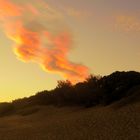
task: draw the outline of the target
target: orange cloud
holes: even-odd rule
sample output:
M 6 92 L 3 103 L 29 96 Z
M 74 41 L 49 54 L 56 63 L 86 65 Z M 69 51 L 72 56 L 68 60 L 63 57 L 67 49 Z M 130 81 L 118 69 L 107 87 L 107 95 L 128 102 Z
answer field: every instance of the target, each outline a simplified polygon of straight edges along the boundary
M 67 6 L 69 7 L 63 7 L 59 8 L 62 9 L 64 14 L 66 15 L 64 16 L 68 16 L 76 19 L 84 19 L 90 17 L 91 13 L 90 13 L 86 11 L 74 8 Z
M 22 3 L 22 5 L 19 3 L 12 3 L 8 1 L 7 0 L 5 4 L 2 0 L 2 4 L 1 7 L 3 10 L 3 16 L 5 16 L 5 19 L 1 18 L 4 22 L 5 32 L 9 38 L 15 42 L 16 44 L 14 47 L 14 51 L 18 58 L 23 61 L 26 62 L 31 61 L 37 63 L 42 66 L 42 68 L 46 71 L 52 72 L 54 73 L 58 73 L 62 75 L 66 78 L 70 80 L 74 83 L 84 80 L 88 75 L 88 69 L 85 65 L 75 63 L 70 61 L 67 56 L 71 48 L 72 44 L 72 38 L 70 32 L 66 31 L 68 30 L 62 26 L 58 20 L 59 18 L 60 13 L 55 10 L 43 1 L 42 1 L 38 7 L 38 3 L 31 4 L 26 2 Z M 58 21 L 60 26 L 57 26 Z M 12 14 L 9 12 L 13 10 Z M 41 10 L 41 9 L 43 9 L 43 14 Z M 54 22 L 54 20 L 57 20 L 57 22 Z M 46 24 L 49 22 L 51 24 Z M 10 8 L 5 8 L 8 7 Z
M 21 14 L 21 7 L 20 9 L 17 5 L 12 3 L 8 0 L 0 0 L 0 17 L 4 17 L 15 16 L 20 16 Z
M 140 29 L 140 19 L 136 17 L 132 16 L 120 15 L 122 16 L 117 16 L 116 19 L 116 27 L 122 30 L 127 31 L 138 31 L 139 33 Z
M 80 11 L 73 8 L 69 8 L 65 11 L 67 11 L 67 15 L 78 18 L 82 18 L 86 16 L 88 14 L 86 12 Z

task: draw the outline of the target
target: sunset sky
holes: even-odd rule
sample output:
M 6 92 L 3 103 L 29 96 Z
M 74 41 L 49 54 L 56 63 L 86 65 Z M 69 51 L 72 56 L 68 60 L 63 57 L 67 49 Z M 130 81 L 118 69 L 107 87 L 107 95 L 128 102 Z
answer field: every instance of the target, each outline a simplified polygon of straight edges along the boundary
M 82 80 L 89 74 L 102 75 L 106 75 L 116 71 L 127 71 L 131 70 L 140 71 L 140 0 L 0 0 L 0 43 L 1 47 L 0 56 L 0 102 L 5 101 L 10 101 L 14 99 L 32 95 L 39 91 L 55 88 L 58 80 L 63 80 L 67 78 L 75 82 Z

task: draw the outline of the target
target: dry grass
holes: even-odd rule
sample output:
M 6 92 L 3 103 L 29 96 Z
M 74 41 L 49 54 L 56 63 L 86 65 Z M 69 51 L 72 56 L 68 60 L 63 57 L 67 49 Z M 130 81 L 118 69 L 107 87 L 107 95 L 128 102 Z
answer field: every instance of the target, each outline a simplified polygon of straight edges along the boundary
M 6 117 L 0 118 L 0 140 L 136 140 L 140 139 L 140 103 L 137 103 L 124 106 L 122 108 L 114 109 L 114 105 L 105 107 L 100 107 L 100 106 L 92 108 L 87 109 L 79 107 L 66 107 L 58 108 L 51 106 L 42 106 L 38 107 L 39 111 L 33 114 L 26 116 L 21 116 L 17 115 Z

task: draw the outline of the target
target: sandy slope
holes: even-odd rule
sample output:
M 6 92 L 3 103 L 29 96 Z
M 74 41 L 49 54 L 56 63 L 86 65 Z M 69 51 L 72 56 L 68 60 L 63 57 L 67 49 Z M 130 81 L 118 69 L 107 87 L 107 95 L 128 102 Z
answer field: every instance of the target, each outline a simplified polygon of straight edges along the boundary
M 12 116 L 8 117 L 0 118 L 0 140 L 140 140 L 140 103 L 136 103 L 119 108 L 114 105 L 106 107 L 96 107 L 87 109 L 79 107 L 65 107 L 57 108 L 52 106 L 44 107 L 40 107 L 40 110 L 36 113 L 26 116 Z

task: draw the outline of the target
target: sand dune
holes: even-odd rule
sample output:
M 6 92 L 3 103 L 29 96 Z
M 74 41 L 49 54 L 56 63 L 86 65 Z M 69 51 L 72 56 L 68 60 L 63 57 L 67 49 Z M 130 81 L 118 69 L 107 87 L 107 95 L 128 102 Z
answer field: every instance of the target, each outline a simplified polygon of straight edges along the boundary
M 86 109 L 81 107 L 64 107 L 58 108 L 51 106 L 38 106 L 39 111 L 31 115 L 27 115 L 23 116 L 15 115 L 7 117 L 0 118 L 0 140 L 136 140 L 140 139 L 140 103 L 138 102 L 133 104 L 129 104 L 120 108 L 114 108 L 114 105 L 104 107 L 100 106 L 95 107 Z

